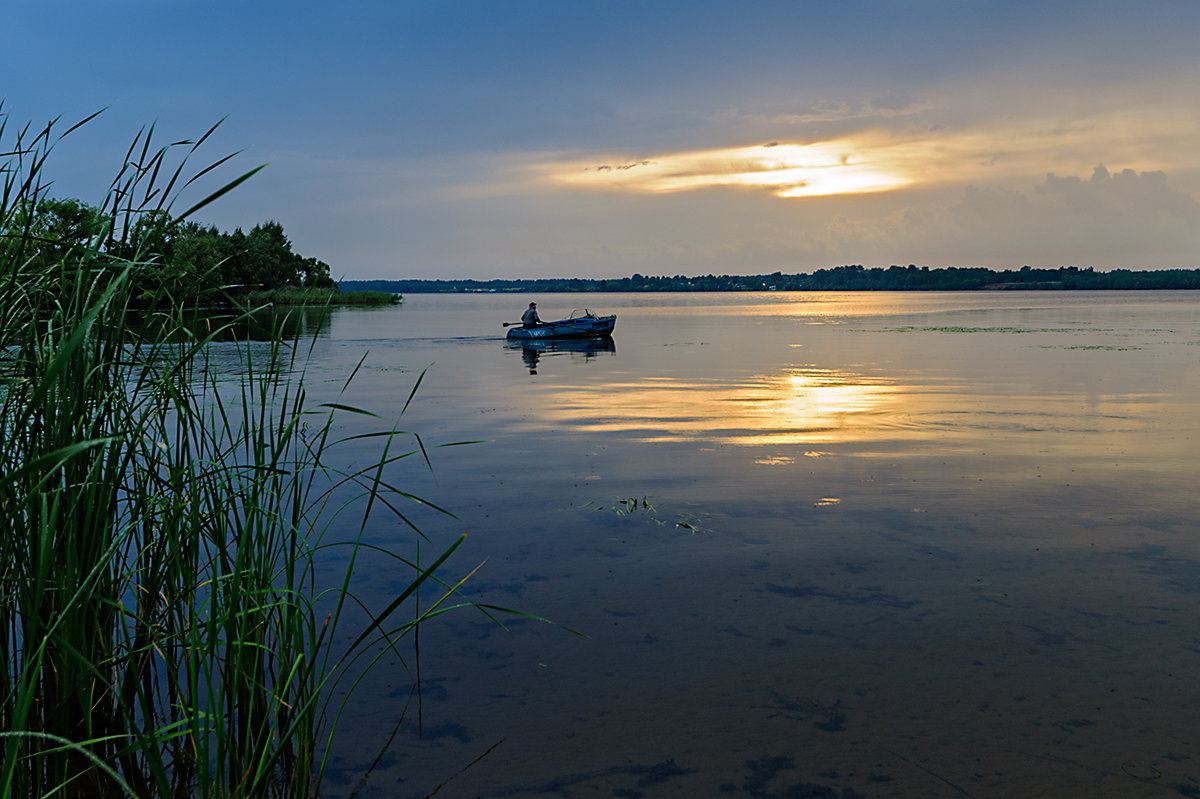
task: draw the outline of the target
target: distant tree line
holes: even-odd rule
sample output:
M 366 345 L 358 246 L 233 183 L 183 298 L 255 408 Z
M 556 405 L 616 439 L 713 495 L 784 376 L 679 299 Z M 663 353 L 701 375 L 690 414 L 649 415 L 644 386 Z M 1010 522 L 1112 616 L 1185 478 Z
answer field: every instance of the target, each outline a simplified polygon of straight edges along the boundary
M 279 222 L 263 222 L 245 233 L 239 228 L 230 233 L 194 222 L 174 220 L 162 211 L 144 213 L 123 230 L 96 208 L 71 199 L 44 199 L 14 215 L 8 230 L 0 230 L 0 243 L 24 248 L 18 257 L 32 269 L 49 269 L 86 251 L 101 251 L 117 259 L 133 260 L 139 264 L 137 297 L 147 301 L 165 296 L 184 302 L 203 298 L 209 302 L 244 299 L 253 293 L 302 289 L 336 289 L 327 263 L 295 253 Z
M 935 268 L 914 265 L 867 268 L 861 265 L 847 265 L 806 273 L 786 274 L 779 272 L 761 275 L 647 276 L 639 274 L 617 279 L 556 278 L 519 280 L 369 280 L 341 281 L 342 290 L 369 290 L 408 293 L 514 292 L 531 293 L 578 292 L 798 291 L 918 291 L 995 290 L 1073 290 L 1200 289 L 1200 269 L 1134 270 L 1120 269 L 1104 272 L 1070 266 L 1050 270 L 1025 266 L 1018 270 L 997 270 L 981 267 L 957 267 Z

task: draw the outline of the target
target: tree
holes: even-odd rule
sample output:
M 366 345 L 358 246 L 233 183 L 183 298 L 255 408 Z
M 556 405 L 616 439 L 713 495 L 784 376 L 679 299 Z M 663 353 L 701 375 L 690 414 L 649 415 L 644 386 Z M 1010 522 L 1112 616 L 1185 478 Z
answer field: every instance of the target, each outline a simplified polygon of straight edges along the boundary
M 110 221 L 96 208 L 71 199 L 63 200 L 45 198 L 33 205 L 27 204 L 19 209 L 5 233 L 13 242 L 20 242 L 24 251 L 17 254 L 34 269 L 42 269 L 59 265 L 73 253 L 77 258 L 86 248 L 97 249 L 102 243 Z

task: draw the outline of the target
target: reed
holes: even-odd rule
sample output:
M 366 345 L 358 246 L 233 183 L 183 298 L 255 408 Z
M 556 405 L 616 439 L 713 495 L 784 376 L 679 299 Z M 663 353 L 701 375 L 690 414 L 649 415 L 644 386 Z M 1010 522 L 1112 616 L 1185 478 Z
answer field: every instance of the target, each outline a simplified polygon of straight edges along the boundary
M 402 299 L 401 295 L 379 291 L 341 291 L 334 288 L 294 287 L 290 286 L 272 290 L 249 292 L 247 302 L 251 305 L 293 305 L 312 306 L 341 305 L 389 305 L 401 303 Z
M 143 270 L 154 268 L 153 221 L 185 217 L 243 182 L 253 170 L 225 183 L 180 215 L 173 208 L 182 188 L 226 162 L 225 158 L 188 173 L 188 160 L 209 135 L 156 149 L 151 128 L 137 135 L 83 244 L 57 249 L 53 236 L 36 228 L 29 212 L 45 194 L 45 164 L 60 136 L 55 127 L 12 129 L 0 109 L 0 624 L 0 797 L 66 796 L 213 797 L 309 796 L 317 793 L 340 706 L 334 684 L 352 685 L 365 668 L 431 617 L 461 604 L 439 573 L 461 538 L 427 562 L 393 553 L 394 563 L 410 572 L 408 587 L 363 622 L 351 579 L 367 515 L 383 511 L 409 522 L 404 503 L 421 502 L 387 480 L 391 466 L 406 457 L 428 462 L 421 439 L 388 426 L 369 437 L 378 443 L 378 458 L 365 469 L 336 469 L 334 421 L 342 415 L 367 413 L 341 401 L 315 405 L 306 395 L 302 343 L 276 334 L 268 344 L 236 344 L 242 367 L 236 381 L 221 376 L 208 360 L 212 342 L 241 320 L 197 336 L 193 316 L 166 300 L 133 310 Z M 317 569 L 325 547 L 344 546 L 345 574 L 334 584 L 323 584 Z M 356 624 L 360 634 L 349 648 L 330 646 L 339 624 Z M 438 590 L 418 613 L 410 605 L 422 586 Z

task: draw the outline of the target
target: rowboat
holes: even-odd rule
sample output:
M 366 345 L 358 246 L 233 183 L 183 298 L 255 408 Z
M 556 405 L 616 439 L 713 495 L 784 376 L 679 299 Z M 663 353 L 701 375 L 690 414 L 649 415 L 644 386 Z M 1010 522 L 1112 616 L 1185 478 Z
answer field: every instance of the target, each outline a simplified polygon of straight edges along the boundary
M 570 317 L 565 319 L 543 323 L 535 327 L 529 328 L 517 326 L 510 327 L 506 336 L 508 340 L 517 341 L 533 340 L 599 338 L 611 336 L 615 327 L 616 315 L 598 316 L 586 310 L 583 315 Z

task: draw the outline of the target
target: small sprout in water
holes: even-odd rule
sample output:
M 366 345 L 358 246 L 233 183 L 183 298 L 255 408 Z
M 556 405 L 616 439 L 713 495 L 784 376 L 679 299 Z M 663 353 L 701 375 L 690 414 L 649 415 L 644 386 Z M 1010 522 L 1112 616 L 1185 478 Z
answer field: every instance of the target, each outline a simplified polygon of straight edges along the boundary
M 614 509 L 619 515 L 631 514 L 637 511 L 639 507 L 639 500 L 635 497 L 617 499 L 617 503 L 622 509 Z M 644 497 L 641 501 L 641 508 L 648 510 L 653 510 Z

